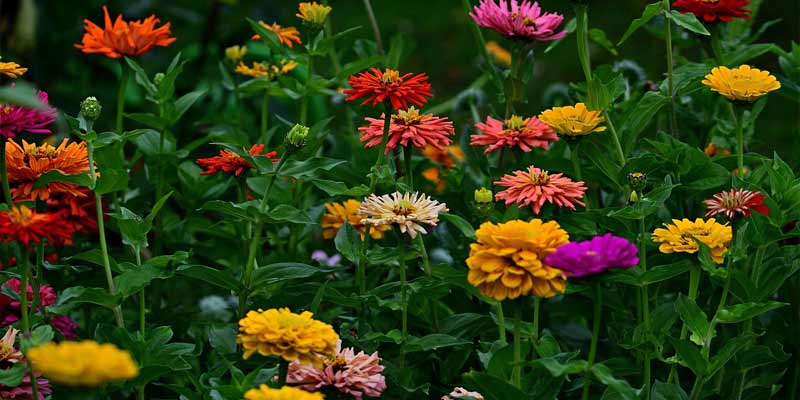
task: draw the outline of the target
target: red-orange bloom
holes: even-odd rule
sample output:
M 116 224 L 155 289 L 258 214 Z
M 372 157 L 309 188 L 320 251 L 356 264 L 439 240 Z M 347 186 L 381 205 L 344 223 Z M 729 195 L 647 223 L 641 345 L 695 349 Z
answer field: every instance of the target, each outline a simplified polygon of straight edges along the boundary
M 239 176 L 244 171 L 254 167 L 251 163 L 231 150 L 224 149 L 220 151 L 218 156 L 207 158 L 202 158 L 197 160 L 198 165 L 204 168 L 202 175 L 208 175 L 220 172 L 233 172 L 235 176 Z M 262 154 L 265 146 L 262 144 L 253 144 L 249 150 L 250 156 L 262 156 L 271 159 L 272 162 L 277 162 L 281 159 L 276 158 L 277 150 Z
M 276 23 L 270 25 L 262 21 L 258 21 L 260 26 L 271 31 L 277 35 L 280 43 L 290 48 L 293 48 L 293 43 L 302 44 L 299 32 L 295 27 L 284 27 Z M 250 38 L 254 40 L 258 40 L 261 39 L 260 35 L 256 34 Z
M 421 108 L 427 101 L 426 97 L 432 97 L 430 84 L 427 80 L 427 75 L 409 73 L 402 75 L 396 70 L 388 69 L 382 71 L 377 68 L 372 68 L 371 71 L 363 72 L 357 75 L 350 76 L 349 83 L 353 88 L 343 91 L 348 96 L 345 101 L 352 101 L 362 98 L 367 98 L 360 104 L 364 105 L 371 102 L 373 107 L 388 99 L 395 110 L 408 109 L 408 102 Z
M 90 234 L 96 233 L 98 228 L 96 214 L 95 198 L 90 189 L 83 187 L 78 187 L 78 191 L 82 194 L 78 197 L 68 193 L 62 193 L 55 195 L 51 195 L 47 202 L 47 209 L 53 212 L 60 213 L 62 217 L 75 233 Z
M 744 7 L 749 5 L 750 0 L 675 0 L 672 4 L 673 7 L 682 13 L 691 13 L 707 22 L 711 22 L 718 20 L 725 22 L 730 22 L 735 18 L 742 18 L 749 21 L 750 17 L 749 14 L 750 10 Z
M 587 189 L 582 181 L 575 182 L 559 173 L 550 175 L 547 171 L 531 166 L 525 171 L 516 171 L 511 175 L 505 175 L 498 181 L 494 182 L 495 185 L 509 188 L 495 195 L 496 200 L 505 200 L 506 206 L 515 203 L 521 208 L 531 205 L 534 213 L 538 215 L 545 202 L 554 203 L 559 207 L 565 207 L 574 210 L 576 205 L 585 205 L 579 200 Z
M 454 136 L 453 123 L 446 118 L 436 117 L 431 114 L 420 114 L 414 106 L 405 111 L 400 111 L 391 117 L 387 143 L 385 150 L 386 155 L 398 145 L 406 146 L 412 145 L 418 148 L 424 148 L 427 144 L 443 151 L 451 142 L 450 136 Z M 367 148 L 378 146 L 382 143 L 385 113 L 379 118 L 365 118 L 369 125 L 358 128 L 361 133 L 360 141 L 365 142 Z
M 38 199 L 47 200 L 51 194 L 62 193 L 67 193 L 77 197 L 81 197 L 86 195 L 78 185 L 62 182 L 52 182 L 46 186 L 34 189 L 34 184 L 44 174 L 50 171 L 59 171 L 66 175 L 89 173 L 88 153 L 85 142 L 70 142 L 65 138 L 57 148 L 45 142 L 39 145 L 22 140 L 22 146 L 12 141 L 6 142 L 7 165 L 9 181 L 12 186 L 11 190 L 13 198 L 18 201 L 34 201 Z
M 542 122 L 537 117 L 523 118 L 515 115 L 505 121 L 501 121 L 488 116 L 486 123 L 480 122 L 475 126 L 482 134 L 470 136 L 470 145 L 488 146 L 483 153 L 488 153 L 503 147 L 518 147 L 524 152 L 530 152 L 535 146 L 547 150 L 550 142 L 558 141 L 558 136 L 552 128 Z
M 60 213 L 38 213 L 22 205 L 20 205 L 12 209 L 0 212 L 0 241 L 7 242 L 17 241 L 25 246 L 29 246 L 30 242 L 40 243 L 44 239 L 51 243 L 56 243 L 71 244 L 71 238 L 74 233 L 70 225 L 66 223 Z
M 171 36 L 169 21 L 156 29 L 155 25 L 161 22 L 156 16 L 152 15 L 144 20 L 124 21 L 121 14 L 117 16 L 116 20 L 112 23 L 106 6 L 103 6 L 104 18 L 104 28 L 100 27 L 88 19 L 84 19 L 85 27 L 85 32 L 81 43 L 74 46 L 87 54 L 102 54 L 110 58 L 118 59 L 123 56 L 137 57 L 148 52 L 156 46 L 167 47 L 177 39 Z

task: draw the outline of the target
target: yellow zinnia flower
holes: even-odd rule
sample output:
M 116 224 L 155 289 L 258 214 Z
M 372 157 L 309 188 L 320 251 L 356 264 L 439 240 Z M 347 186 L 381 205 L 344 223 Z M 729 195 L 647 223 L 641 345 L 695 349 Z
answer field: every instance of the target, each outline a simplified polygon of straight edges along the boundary
M 243 58 L 247 53 L 247 46 L 234 45 L 229 47 L 225 49 L 225 55 L 227 59 L 234 63 L 236 63 L 243 59 Z
M 672 224 L 666 224 L 664 228 L 659 228 L 654 231 L 652 236 L 653 242 L 660 243 L 659 250 L 663 253 L 683 252 L 693 254 L 699 251 L 698 241 L 707 245 L 710 249 L 712 259 L 718 264 L 722 264 L 730 242 L 732 238 L 732 228 L 727 225 L 720 224 L 713 219 L 704 220 L 698 217 L 694 222 L 685 218 L 681 220 L 673 219 Z
M 108 382 L 131 379 L 138 376 L 139 370 L 137 365 L 131 357 L 128 351 L 122 350 L 111 344 L 100 344 L 91 340 L 77 341 L 65 341 L 57 344 L 51 342 L 31 349 L 25 354 L 32 364 L 34 370 L 52 381 L 63 385 L 96 387 Z
M 14 79 L 24 74 L 28 69 L 21 66 L 15 62 L 0 62 L 0 73 Z
M 264 356 L 279 356 L 288 361 L 296 360 L 304 364 L 312 364 L 320 368 L 324 356 L 336 356 L 336 344 L 339 338 L 331 325 L 312 319 L 313 314 L 307 311 L 297 314 L 293 313 L 287 308 L 251 311 L 238 322 L 240 332 L 237 338 L 237 343 L 241 344 L 244 350 L 242 358 L 247 359 L 256 352 Z
M 330 6 L 321 5 L 316 2 L 303 2 L 299 4 L 299 12 L 295 15 L 308 24 L 319 27 L 323 25 L 328 15 L 332 9 Z
M 244 399 L 247 400 L 324 400 L 324 395 L 318 392 L 312 393 L 288 386 L 281 387 L 280 389 L 273 389 L 262 383 L 259 388 L 251 389 L 244 394 Z
M 593 132 L 601 132 L 606 130 L 606 126 L 597 126 L 605 121 L 604 117 L 600 116 L 601 111 L 589 111 L 586 107 L 584 103 L 578 103 L 574 106 L 554 107 L 541 113 L 539 117 L 539 120 L 551 127 L 559 134 L 572 137 L 587 135 Z
M 507 67 L 511 65 L 512 57 L 511 53 L 507 50 L 494 41 L 489 41 L 485 43 L 485 48 L 489 55 L 498 63 Z
M 357 212 L 362 203 L 353 199 L 349 199 L 341 203 L 334 202 L 325 204 L 326 213 L 323 215 L 321 225 L 323 229 L 323 237 L 326 239 L 331 239 L 335 237 L 339 229 L 343 226 L 344 222 L 348 222 L 353 227 L 360 232 L 362 241 L 368 226 L 360 221 L 367 217 Z M 391 229 L 391 225 L 379 225 L 368 228 L 372 239 L 380 239 L 384 236 L 384 231 Z
M 732 69 L 722 66 L 713 68 L 710 74 L 706 75 L 702 83 L 710 88 L 711 90 L 719 93 L 731 101 L 741 101 L 752 102 L 772 91 L 779 89 L 781 85 L 779 81 L 767 71 L 763 71 L 746 65 L 742 65 L 737 68 Z
M 269 75 L 269 69 L 263 63 L 253 62 L 252 67 L 248 67 L 247 65 L 240 61 L 238 65 L 235 69 L 235 72 L 245 76 L 249 76 L 257 78 L 266 77 Z
M 564 292 L 566 284 L 563 272 L 544 263 L 545 257 L 561 245 L 569 242 L 569 235 L 554 221 L 544 222 L 538 218 L 530 221 L 514 220 L 499 224 L 484 222 L 476 232 L 477 242 L 470 245 L 470 254 L 466 261 L 469 270 L 468 281 L 485 295 L 498 300 L 512 299 L 532 293 L 539 297 L 551 297 Z

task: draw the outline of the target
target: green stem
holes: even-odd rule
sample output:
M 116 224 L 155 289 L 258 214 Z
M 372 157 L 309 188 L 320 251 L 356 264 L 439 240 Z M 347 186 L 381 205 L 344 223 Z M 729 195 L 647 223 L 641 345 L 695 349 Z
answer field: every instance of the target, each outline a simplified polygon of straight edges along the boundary
M 580 63 L 587 83 L 592 80 L 591 60 L 590 59 L 588 44 L 588 5 L 576 5 L 575 9 L 577 22 L 576 31 L 577 46 Z
M 370 0 L 363 0 L 365 10 L 367 14 L 373 33 L 374 38 L 378 52 L 381 56 L 384 54 L 383 44 L 380 31 L 379 26 L 372 7 Z
M 644 218 L 639 218 L 639 249 L 640 267 L 643 273 L 647 271 L 646 243 L 647 237 L 645 233 L 645 222 Z M 649 336 L 651 327 L 650 323 L 649 302 L 649 295 L 647 285 L 643 285 L 640 290 L 641 294 L 641 306 L 643 317 L 643 322 L 645 327 L 645 331 Z M 645 395 L 645 399 L 649 400 L 651 396 L 651 359 L 648 351 L 643 357 L 644 361 L 643 376 Z
M 375 187 L 377 183 L 377 174 L 379 169 L 384 163 L 386 156 L 385 149 L 387 144 L 389 131 L 391 125 L 392 107 L 388 101 L 384 103 L 384 120 L 382 140 L 381 146 L 379 148 L 379 154 L 373 168 L 374 170 L 370 184 L 370 193 L 374 193 Z
M 120 64 L 121 72 L 118 91 L 117 97 L 116 122 L 116 133 L 121 135 L 123 131 L 123 122 L 124 106 L 127 87 L 130 74 L 129 70 L 121 61 Z
M 417 236 L 415 239 L 418 243 L 420 249 L 423 267 L 425 274 L 428 278 L 432 277 L 432 270 L 429 258 L 422 234 Z M 434 331 L 438 332 L 440 331 L 440 327 L 438 315 L 438 311 L 435 304 L 436 300 L 434 299 L 430 299 L 429 302 L 431 317 L 433 321 L 433 325 Z
M 502 78 L 498 70 L 494 65 L 493 60 L 486 47 L 486 43 L 479 26 L 473 23 L 468 24 L 472 27 L 473 35 L 480 52 L 484 60 L 486 66 L 490 71 L 490 77 L 494 82 L 496 87 L 499 89 L 503 89 Z M 472 11 L 472 6 L 469 0 L 462 0 L 462 4 L 465 11 L 469 15 Z
M 139 292 L 139 330 L 141 335 L 144 340 L 145 337 L 146 316 L 145 297 L 145 290 L 143 287 Z M 142 265 L 141 260 L 141 253 L 138 249 L 134 248 L 137 267 L 140 269 Z
M 673 137 L 677 134 L 677 122 L 675 108 L 675 99 L 673 73 L 673 67 L 674 63 L 673 56 L 672 31 L 672 22 L 671 18 L 665 18 L 666 55 L 667 59 L 667 76 L 669 104 L 669 110 L 670 132 Z M 670 12 L 670 0 L 662 0 L 662 7 L 668 15 Z
M 737 169 L 739 173 L 739 178 L 742 179 L 744 178 L 744 162 L 743 157 L 744 151 L 743 128 L 742 119 L 737 117 L 734 104 L 728 100 L 728 107 L 733 124 L 734 123 L 735 127 L 737 143 Z
M 760 266 L 766 250 L 766 245 L 760 245 L 757 249 L 752 267 L 749 272 L 750 279 L 758 288 L 758 278 Z M 741 400 L 749 369 L 745 369 L 741 372 L 740 383 L 737 389 L 736 399 Z M 752 318 L 745 321 L 743 328 L 743 333 L 747 334 L 752 332 Z
M 619 137 L 611 119 L 608 111 L 604 112 L 604 116 L 606 120 L 606 124 L 609 130 L 609 133 L 611 137 L 616 150 L 618 159 L 620 163 L 620 165 L 624 167 L 626 163 L 626 157 L 620 142 Z
M 269 116 L 268 112 L 269 108 L 269 91 L 265 90 L 263 95 L 261 107 L 261 117 L 260 134 L 261 140 L 264 145 L 268 145 L 269 138 L 267 136 Z
M 286 383 L 288 372 L 289 366 L 289 362 L 286 361 L 282 359 L 279 362 L 279 369 L 277 385 L 280 387 L 284 386 Z
M 404 165 L 406 181 L 411 191 L 414 191 L 413 178 L 412 160 L 413 154 L 413 147 L 412 143 L 407 145 L 403 147 Z
M 723 57 L 724 50 L 721 41 L 719 29 L 722 27 L 718 23 L 716 29 L 711 29 L 711 45 L 713 54 L 717 65 L 721 66 L 725 65 Z
M 407 291 L 406 263 L 405 258 L 405 246 L 406 242 L 405 238 L 401 238 L 398 242 L 398 254 L 400 263 L 399 274 L 400 276 L 401 292 L 401 356 L 399 366 L 401 371 L 405 365 L 405 357 L 406 353 L 405 349 L 408 335 L 407 318 L 407 310 L 408 306 Z
M 11 195 L 8 177 L 6 161 L 6 144 L 8 139 L 4 135 L 0 141 L 0 179 L 2 179 L 2 188 L 6 204 L 7 204 L 9 209 L 13 208 L 14 204 L 13 199 Z
M 19 259 L 22 267 L 22 275 L 20 285 L 20 299 L 21 315 L 24 337 L 29 338 L 31 328 L 30 324 L 27 289 L 30 273 L 29 257 L 27 247 L 20 246 L 20 255 Z M 33 391 L 33 398 L 38 399 L 38 383 L 31 365 L 30 375 Z
M 732 273 L 728 272 L 718 306 L 714 315 L 709 325 L 708 330 L 705 336 L 701 354 L 707 361 L 710 354 L 710 348 L 714 330 L 718 321 L 717 317 L 722 309 L 725 307 L 730 286 Z
M 581 171 L 580 160 L 578 156 L 578 148 L 579 144 L 577 142 L 571 143 L 570 150 L 570 155 L 573 166 L 575 178 L 582 181 L 582 175 Z
M 703 378 L 705 378 L 701 375 L 697 375 L 694 382 L 691 393 L 690 392 L 689 400 L 698 400 L 700 396 L 702 390 L 703 382 Z
M 332 44 L 330 47 L 328 52 L 335 75 L 338 75 L 341 71 L 341 65 L 338 54 L 333 44 L 335 42 L 333 41 L 332 24 L 330 18 L 327 18 L 324 26 L 325 36 L 330 39 Z M 323 1 L 323 5 L 327 5 L 327 1 Z
M 595 284 L 594 287 L 595 296 L 594 300 L 592 328 L 592 336 L 587 363 L 587 370 L 584 377 L 582 400 L 588 400 L 591 384 L 590 371 L 595 361 L 599 337 L 600 323 L 602 315 L 602 303 L 603 305 L 602 289 L 599 284 Z
M 534 358 L 538 353 L 539 335 L 540 313 L 540 306 L 541 300 L 538 296 L 534 296 L 534 308 L 533 323 L 532 340 L 533 352 Z
M 307 74 L 308 74 L 305 86 L 305 95 L 302 100 L 299 119 L 299 123 L 304 126 L 307 125 L 308 106 L 310 94 L 309 92 L 309 88 L 313 78 L 313 56 L 309 53 L 307 60 Z
M 515 321 L 514 330 L 513 353 L 513 366 L 511 379 L 511 383 L 516 387 L 521 389 L 521 376 L 522 368 L 521 345 L 522 328 L 521 315 L 521 309 L 520 305 L 516 305 L 514 309 L 514 323 Z
M 690 272 L 690 279 L 688 291 L 688 298 L 694 301 L 697 297 L 701 275 L 701 268 L 697 265 L 692 265 Z M 668 378 L 668 383 L 678 382 L 677 368 L 676 364 L 672 364 Z M 684 323 L 683 323 L 680 334 L 679 339 L 683 340 L 687 337 L 688 331 L 688 326 Z
M 505 321 L 503 306 L 502 302 L 498 301 L 495 306 L 496 312 L 499 338 L 500 347 L 505 347 L 507 344 L 506 332 Z

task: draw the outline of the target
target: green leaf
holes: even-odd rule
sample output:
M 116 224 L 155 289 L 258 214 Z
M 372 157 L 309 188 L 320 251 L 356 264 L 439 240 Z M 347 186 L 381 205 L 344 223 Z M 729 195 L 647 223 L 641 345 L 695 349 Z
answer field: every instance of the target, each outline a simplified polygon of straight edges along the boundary
M 711 360 L 709 376 L 713 376 L 717 372 L 723 368 L 727 362 L 731 359 L 740 351 L 748 347 L 750 343 L 757 337 L 751 333 L 746 333 L 742 335 L 726 341 L 724 345 Z
M 393 69 L 399 69 L 400 59 L 405 48 L 407 40 L 403 34 L 397 34 L 392 37 L 389 50 L 386 56 L 386 67 Z
M 357 265 L 360 262 L 362 243 L 360 234 L 353 226 L 346 222 L 339 230 L 336 235 L 334 241 L 337 251 L 347 259 Z
M 654 120 L 657 113 L 665 106 L 669 103 L 669 98 L 656 91 L 651 91 L 644 94 L 625 115 L 620 130 L 623 132 L 622 137 L 627 151 L 631 150 L 641 132 L 645 130 Z
M 49 306 L 48 310 L 55 314 L 64 314 L 76 305 L 86 303 L 96 304 L 104 307 L 111 308 L 117 305 L 119 301 L 117 296 L 113 296 L 105 289 L 93 287 L 74 286 L 66 289 L 59 295 L 56 304 Z
M 647 270 L 646 272 L 641 275 L 640 282 L 644 285 L 649 285 L 670 279 L 674 277 L 682 274 L 690 270 L 692 266 L 691 262 L 687 260 L 683 260 L 675 263 L 664 265 L 660 265 Z
M 769 302 L 752 303 L 752 302 L 723 307 L 716 316 L 716 320 L 720 323 L 736 323 L 748 320 L 762 314 L 788 305 L 788 303 L 773 301 L 767 301 Z
M 255 217 L 248 212 L 248 208 L 244 205 L 248 203 L 239 204 L 231 202 L 218 200 L 215 200 L 205 203 L 198 211 L 210 211 L 219 212 L 229 217 L 232 217 L 236 220 L 244 220 L 255 221 Z M 257 210 L 257 205 L 255 207 Z
M 137 251 L 141 250 L 148 247 L 148 243 L 147 236 L 152 228 L 154 218 L 167 200 L 174 192 L 170 192 L 158 200 L 147 217 L 143 219 L 138 215 L 124 207 L 120 207 L 120 212 L 112 214 L 112 217 L 116 219 L 124 243 L 132 247 Z
M 472 390 L 480 393 L 484 396 L 486 400 L 531 400 L 531 397 L 527 395 L 506 381 L 483 372 L 471 371 L 464 374 L 463 378 L 468 387 Z
M 608 38 L 603 30 L 597 28 L 593 28 L 589 30 L 589 38 L 594 42 L 602 47 L 608 51 L 613 55 L 619 55 L 613 43 Z
M 664 14 L 669 18 L 670 18 L 678 25 L 690 31 L 706 36 L 710 36 L 710 34 L 700 21 L 698 20 L 694 14 L 690 13 L 681 13 L 675 10 L 671 10 L 669 14 Z
M 306 212 L 293 207 L 287 204 L 279 204 L 279 205 L 266 211 L 263 215 L 263 219 L 265 222 L 272 223 L 289 222 L 299 224 L 315 224 L 306 213 Z M 257 209 L 252 211 L 256 212 Z
M 532 363 L 540 365 L 547 369 L 553 376 L 558 377 L 565 375 L 576 374 L 580 374 L 585 372 L 588 366 L 588 362 L 585 360 L 574 360 L 572 359 L 578 355 L 577 351 L 572 353 L 561 353 L 553 356 L 537 359 Z
M 24 82 L 20 82 L 13 86 L 8 86 L 0 88 L 0 104 L 14 104 L 30 108 L 42 110 L 48 108 L 39 99 L 37 93 L 32 86 Z
M 464 236 L 469 239 L 475 239 L 475 231 L 471 224 L 466 220 L 460 216 L 455 214 L 447 213 L 440 213 L 439 215 L 443 220 L 448 222 L 452 224 L 461 231 Z
M 8 368 L 0 370 L 0 385 L 13 388 L 19 386 L 28 371 L 28 367 L 27 363 L 23 362 L 18 362 L 13 364 Z M 5 100 L 0 92 L 0 101 Z
M 35 189 L 45 187 L 51 183 L 56 182 L 61 182 L 70 183 L 86 187 L 91 187 L 92 182 L 89 174 L 77 174 L 67 175 L 58 170 L 50 170 L 39 177 L 36 181 L 33 187 Z
M 151 113 L 125 113 L 125 117 L 145 125 L 158 131 L 161 131 L 167 128 L 170 124 L 169 120 Z
M 120 296 L 124 298 L 136 293 L 146 287 L 152 281 L 156 279 L 166 279 L 172 276 L 172 271 L 146 264 L 141 266 L 124 272 L 114 278 L 115 285 Z
M 653 3 L 646 6 L 641 17 L 633 20 L 624 34 L 617 44 L 617 46 L 621 45 L 624 42 L 634 33 L 639 29 L 646 24 L 662 10 L 662 1 L 657 2 Z
M 634 400 L 638 399 L 637 391 L 633 389 L 627 381 L 620 379 L 614 377 L 610 368 L 603 364 L 594 364 L 591 369 L 592 374 L 601 382 L 620 395 L 622 399 L 629 400 Z
M 412 337 L 408 339 L 405 345 L 406 351 L 410 353 L 413 352 L 428 351 L 437 350 L 443 348 L 471 344 L 471 341 L 444 334 L 431 334 L 423 337 Z
M 40 346 L 53 340 L 54 336 L 53 328 L 49 325 L 42 325 L 37 327 L 31 331 L 30 336 L 26 338 L 23 334 L 21 340 L 21 351 L 26 354 L 28 350 L 34 347 Z
M 218 287 L 234 292 L 238 292 L 240 289 L 240 282 L 229 272 L 218 270 L 207 266 L 199 265 L 182 265 L 177 268 L 177 273 L 182 275 L 201 280 Z
M 652 400 L 688 400 L 688 396 L 684 390 L 677 384 L 668 383 L 657 381 L 653 384 L 652 391 Z
M 710 334 L 709 330 L 710 324 L 707 315 L 696 305 L 695 301 L 680 293 L 675 303 L 675 308 L 686 325 L 689 329 L 701 338 L 705 339 Z
M 319 267 L 306 264 L 290 262 L 281 262 L 262 266 L 256 269 L 253 273 L 253 279 L 251 287 L 255 289 L 261 289 L 265 286 L 300 279 L 304 279 L 316 276 L 334 273 L 335 269 L 328 267 Z
M 675 348 L 680 360 L 696 374 L 694 375 L 707 376 L 706 372 L 709 370 L 709 364 L 702 356 L 697 347 L 686 340 L 681 340 L 671 337 L 669 339 Z
M 280 176 L 285 176 L 299 178 L 312 175 L 319 170 L 324 170 L 328 171 L 341 164 L 345 163 L 347 161 L 322 157 L 319 157 L 301 161 L 288 160 L 280 172 Z M 271 168 L 273 163 L 269 162 Z M 259 158 L 264 159 L 264 157 Z
M 205 96 L 207 89 L 203 89 L 187 93 L 179 98 L 175 102 L 175 112 L 171 116 L 170 125 L 174 125 L 195 102 Z
M 157 93 L 158 89 L 154 83 L 150 80 L 147 74 L 144 70 L 135 60 L 128 57 L 124 57 L 126 62 L 134 72 L 134 77 L 136 82 L 145 89 L 145 91 L 149 96 L 153 96 Z M 121 68 L 125 68 L 122 65 Z
M 310 182 L 330 196 L 337 196 L 360 197 L 370 194 L 369 188 L 363 184 L 350 188 L 349 188 L 342 182 L 320 179 L 314 179 Z

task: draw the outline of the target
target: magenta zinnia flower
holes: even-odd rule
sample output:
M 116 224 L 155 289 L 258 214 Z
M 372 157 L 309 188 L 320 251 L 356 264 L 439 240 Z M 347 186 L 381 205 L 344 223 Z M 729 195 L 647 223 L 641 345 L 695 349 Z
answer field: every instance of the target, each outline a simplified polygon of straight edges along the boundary
M 12 104 L 0 104 L 0 134 L 6 138 L 13 138 L 22 131 L 37 134 L 49 134 L 51 130 L 44 128 L 53 123 L 57 115 L 56 109 L 49 106 L 47 93 L 40 90 L 37 94 L 39 100 L 45 108 L 41 110 L 34 109 Z
M 391 117 L 388 139 L 385 150 L 386 155 L 398 145 L 404 146 L 411 145 L 420 148 L 430 145 L 440 150 L 444 150 L 453 141 L 449 138 L 455 134 L 452 122 L 448 118 L 434 116 L 430 114 L 422 114 L 413 106 L 407 110 L 399 112 Z M 360 141 L 365 142 L 367 148 L 378 146 L 382 143 L 385 114 L 382 114 L 380 119 L 366 117 L 365 119 L 370 125 L 358 128 L 361 133 Z
M 33 393 L 33 389 L 31 383 L 30 375 L 26 374 L 22 379 L 21 383 L 15 387 L 10 388 L 0 384 L 0 399 L 29 400 L 34 400 Z M 46 396 L 52 394 L 52 389 L 48 380 L 43 378 L 39 378 L 40 374 L 36 374 L 37 378 L 38 400 L 44 400 Z
M 569 277 L 581 277 L 596 274 L 612 268 L 629 268 L 639 264 L 638 251 L 635 244 L 624 238 L 607 233 L 601 236 L 597 236 L 588 241 L 572 242 L 562 245 L 546 257 L 545 263 L 561 270 Z
M 478 135 L 470 135 L 470 145 L 487 145 L 484 154 L 503 147 L 518 147 L 524 152 L 530 152 L 535 146 L 547 150 L 550 142 L 558 141 L 558 137 L 554 130 L 535 117 L 524 118 L 515 115 L 505 121 L 501 121 L 488 116 L 486 123 L 480 122 L 474 126 L 482 133 Z
M 509 188 L 494 195 L 497 200 L 505 200 L 506 206 L 515 203 L 521 208 L 531 205 L 535 214 L 539 214 L 543 205 L 547 202 L 554 203 L 559 207 L 565 207 L 574 210 L 576 205 L 585 205 L 579 200 L 587 189 L 582 181 L 575 182 L 559 173 L 553 174 L 530 165 L 526 171 L 520 170 L 513 172 L 513 175 L 506 174 L 498 181 L 494 181 L 495 185 Z
M 4 294 L 0 293 L 0 326 L 5 326 L 18 321 L 21 315 L 21 304 L 19 300 L 10 297 Z M 45 307 L 55 303 L 56 299 L 56 294 L 52 287 L 48 285 L 41 285 L 39 293 L 41 304 Z M 8 287 L 12 292 L 20 294 L 21 283 L 18 278 L 12 278 L 3 283 L 1 287 Z M 33 309 L 33 289 L 30 282 L 27 287 L 27 296 L 29 308 Z
M 75 331 L 78 327 L 72 319 L 68 316 L 65 316 L 53 316 L 50 320 L 50 325 L 63 336 L 66 340 L 74 340 L 78 338 Z
M 563 38 L 568 33 L 565 31 L 555 32 L 565 19 L 561 14 L 543 12 L 537 2 L 513 0 L 499 0 L 499 4 L 493 0 L 481 0 L 478 6 L 474 7 L 470 16 L 479 26 L 490 29 L 508 37 L 531 41 L 551 41 Z
M 752 210 L 761 213 L 765 215 L 769 215 L 769 208 L 762 203 L 766 196 L 759 192 L 755 191 L 740 189 L 732 189 L 728 191 L 724 191 L 714 195 L 713 198 L 702 201 L 707 206 L 705 217 L 709 217 L 720 214 L 725 216 L 730 220 L 734 220 L 735 214 L 740 213 L 746 217 L 750 216 Z
M 356 399 L 360 399 L 364 396 L 373 397 L 379 397 L 386 388 L 385 378 L 382 374 L 384 368 L 380 363 L 381 359 L 377 352 L 367 355 L 362 351 L 356 354 L 352 348 L 341 349 L 341 341 L 337 345 L 337 355 L 324 361 L 323 369 L 319 369 L 310 364 L 302 364 L 295 360 L 289 366 L 287 378 L 287 383 L 295 385 L 304 390 L 314 392 L 326 387 L 351 395 Z

